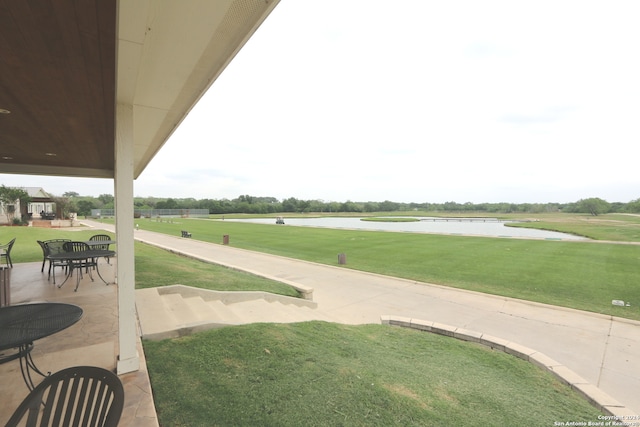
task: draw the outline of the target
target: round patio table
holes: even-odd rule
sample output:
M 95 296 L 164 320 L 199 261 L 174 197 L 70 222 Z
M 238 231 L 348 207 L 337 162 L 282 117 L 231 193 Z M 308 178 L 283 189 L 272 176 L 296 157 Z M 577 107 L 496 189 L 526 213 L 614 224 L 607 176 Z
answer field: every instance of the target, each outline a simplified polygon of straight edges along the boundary
M 111 250 L 94 249 L 92 250 L 69 252 L 62 252 L 48 255 L 50 260 L 61 261 L 66 261 L 68 264 L 67 274 L 65 280 L 57 288 L 61 288 L 71 276 L 74 270 L 78 268 L 76 262 L 86 261 L 92 259 L 103 258 L 101 257 L 109 258 L 115 256 L 116 252 Z M 108 283 L 102 276 L 96 262 L 95 267 L 98 275 L 103 282 L 108 285 Z M 75 291 L 77 291 L 80 281 L 80 276 L 77 276 Z M 55 282 L 55 276 L 54 278 L 54 284 Z
M 65 329 L 76 323 L 83 316 L 83 310 L 76 305 L 61 303 L 48 303 L 37 303 L 8 306 L 0 308 L 0 364 L 19 358 L 22 374 L 26 384 L 31 389 L 35 388 L 30 373 L 31 369 L 42 376 L 46 376 L 35 366 L 30 353 L 33 347 L 33 341 L 52 335 Z M 17 349 L 16 353 L 3 354 L 5 350 L 11 350 Z

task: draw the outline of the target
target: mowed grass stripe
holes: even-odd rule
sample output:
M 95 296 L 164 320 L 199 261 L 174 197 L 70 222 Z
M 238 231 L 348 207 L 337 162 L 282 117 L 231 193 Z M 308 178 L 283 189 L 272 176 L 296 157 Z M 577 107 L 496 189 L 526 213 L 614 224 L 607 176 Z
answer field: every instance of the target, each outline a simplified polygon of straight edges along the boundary
M 596 421 L 600 413 L 583 398 L 542 369 L 520 359 L 479 345 L 432 334 L 382 325 L 343 325 L 321 322 L 307 322 L 295 324 L 256 324 L 218 329 L 179 339 L 144 343 L 161 425 L 184 426 L 339 426 L 442 426 L 515 425 L 548 426 L 559 420 Z
M 178 219 L 177 223 L 157 222 L 153 220 L 136 220 L 142 228 L 179 236 L 181 228 L 193 233 L 193 238 L 221 244 L 223 235 L 229 235 L 231 246 L 331 265 L 338 265 L 337 253 L 346 253 L 347 263 L 344 267 L 504 296 L 557 305 L 640 320 L 640 251 L 640 246 L 605 243 L 534 240 L 348 230 L 242 223 L 214 220 Z M 610 304 L 614 298 L 630 302 L 631 307 L 617 307 Z

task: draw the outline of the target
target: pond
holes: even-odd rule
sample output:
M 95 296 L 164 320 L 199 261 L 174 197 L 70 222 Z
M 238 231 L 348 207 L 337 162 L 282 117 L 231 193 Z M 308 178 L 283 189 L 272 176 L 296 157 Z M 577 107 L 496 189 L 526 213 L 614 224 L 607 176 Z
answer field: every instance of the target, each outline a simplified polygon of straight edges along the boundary
M 450 218 L 416 217 L 420 221 L 406 222 L 389 222 L 363 221 L 359 218 L 322 217 L 320 218 L 284 218 L 285 224 L 277 226 L 297 226 L 320 227 L 338 229 L 344 229 L 403 232 L 485 236 L 561 240 L 589 240 L 583 237 L 558 232 L 506 226 L 509 221 L 504 221 L 493 218 Z M 227 221 L 249 222 L 275 225 L 276 217 L 272 218 L 227 219 Z

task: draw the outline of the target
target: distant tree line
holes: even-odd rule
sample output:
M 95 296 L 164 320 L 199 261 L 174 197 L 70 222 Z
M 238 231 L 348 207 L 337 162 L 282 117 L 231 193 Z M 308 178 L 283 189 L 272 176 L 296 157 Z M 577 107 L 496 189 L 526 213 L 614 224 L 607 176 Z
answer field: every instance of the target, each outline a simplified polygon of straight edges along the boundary
M 388 201 L 376 202 L 356 202 L 350 201 L 342 202 L 315 200 L 305 200 L 292 197 L 280 201 L 274 197 L 262 197 L 242 195 L 234 199 L 210 199 L 176 198 L 134 197 L 134 209 L 208 209 L 210 214 L 231 214 L 235 213 L 254 214 L 289 213 L 308 213 L 312 212 L 333 213 L 368 213 L 373 212 L 420 211 L 462 213 L 471 212 L 492 214 L 507 213 L 538 213 L 551 212 L 588 213 L 594 215 L 609 213 L 640 213 L 640 198 L 627 203 L 615 202 L 611 203 L 599 198 L 582 199 L 571 203 L 460 203 L 451 201 L 443 203 L 404 203 Z M 67 192 L 62 196 L 68 199 L 70 212 L 74 209 L 80 215 L 91 215 L 91 209 L 114 209 L 114 197 L 109 194 L 103 194 L 97 197 L 81 196 L 74 192 Z

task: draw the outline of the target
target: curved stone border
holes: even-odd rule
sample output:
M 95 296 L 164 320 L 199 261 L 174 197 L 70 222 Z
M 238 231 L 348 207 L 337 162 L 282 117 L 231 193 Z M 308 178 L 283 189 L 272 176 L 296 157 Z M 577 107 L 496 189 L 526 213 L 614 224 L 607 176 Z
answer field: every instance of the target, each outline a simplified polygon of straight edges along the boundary
M 426 320 L 414 319 L 400 316 L 384 315 L 380 317 L 382 324 L 404 327 L 451 337 L 466 341 L 475 342 L 512 355 L 536 365 L 550 372 L 563 383 L 569 386 L 583 396 L 587 401 L 607 415 L 611 416 L 613 420 L 626 420 L 638 415 L 624 406 L 599 388 L 584 379 L 567 367 L 542 353 L 524 346 L 503 339 L 479 332 Z

